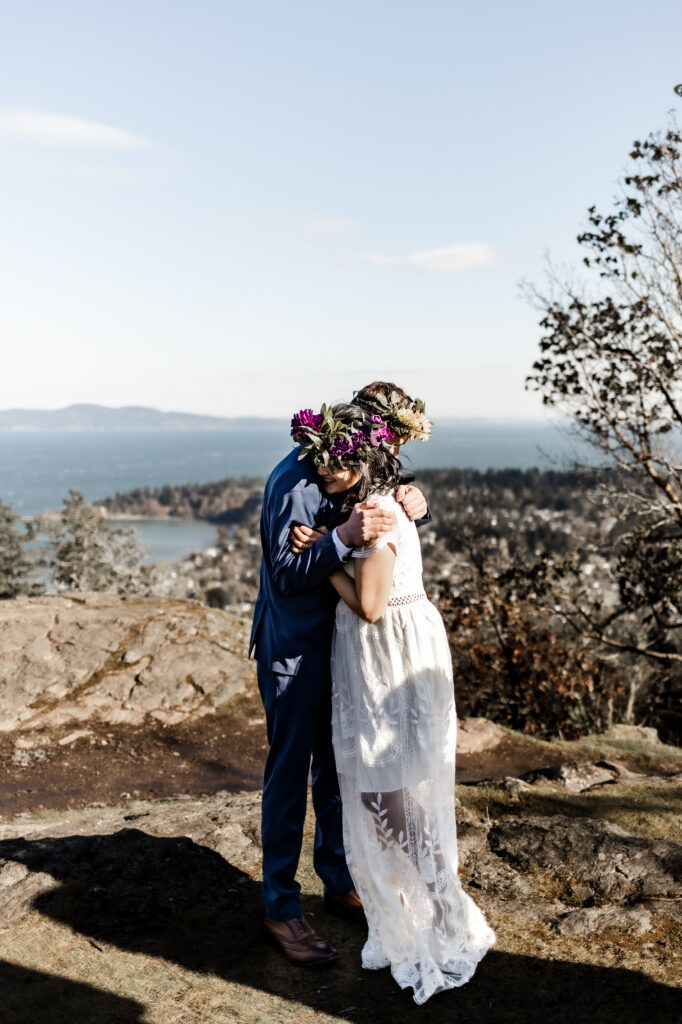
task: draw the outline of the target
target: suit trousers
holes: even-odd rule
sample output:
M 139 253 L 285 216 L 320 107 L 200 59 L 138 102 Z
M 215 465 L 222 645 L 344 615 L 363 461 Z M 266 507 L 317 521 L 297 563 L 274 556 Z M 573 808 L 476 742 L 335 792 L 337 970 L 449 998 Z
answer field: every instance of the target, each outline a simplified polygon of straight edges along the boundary
M 274 673 L 268 666 L 258 663 L 258 682 L 266 716 L 267 734 L 270 747 L 265 767 L 262 810 L 262 839 L 265 912 L 272 920 L 285 921 L 301 915 L 300 886 L 295 879 L 301 852 L 307 801 L 308 780 L 312 761 L 312 798 L 316 821 L 314 849 L 314 867 L 327 892 L 339 895 L 354 887 L 346 863 L 343 843 L 342 810 L 331 736 L 331 674 L 287 676 Z

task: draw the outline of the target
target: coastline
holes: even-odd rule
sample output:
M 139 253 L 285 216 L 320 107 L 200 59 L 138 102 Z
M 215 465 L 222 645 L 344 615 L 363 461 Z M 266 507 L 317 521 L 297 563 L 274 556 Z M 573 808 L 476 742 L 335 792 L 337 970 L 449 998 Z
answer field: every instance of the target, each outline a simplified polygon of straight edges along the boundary
M 108 520 L 138 521 L 153 522 L 172 522 L 188 524 L 199 523 L 205 523 L 212 524 L 212 520 L 199 517 L 193 517 L 189 518 L 170 515 L 165 515 L 113 513 L 108 512 L 105 506 L 93 505 L 93 507 Z M 49 521 L 56 521 L 60 519 L 62 513 L 55 509 L 46 509 L 37 514 Z M 35 518 L 35 516 L 20 516 L 21 521 L 26 522 Z

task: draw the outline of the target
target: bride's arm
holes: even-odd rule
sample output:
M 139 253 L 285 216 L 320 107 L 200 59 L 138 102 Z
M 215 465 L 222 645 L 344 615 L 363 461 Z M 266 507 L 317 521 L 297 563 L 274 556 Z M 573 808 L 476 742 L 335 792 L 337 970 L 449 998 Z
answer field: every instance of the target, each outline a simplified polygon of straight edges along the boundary
M 355 580 L 351 579 L 344 571 L 335 572 L 329 578 L 342 600 L 358 615 L 370 623 L 376 622 L 385 612 L 392 581 L 395 558 L 395 549 L 389 544 L 366 557 L 355 560 Z
M 387 606 L 388 597 L 392 584 L 396 553 L 395 549 L 390 542 L 383 547 L 373 553 L 368 557 L 357 560 L 355 570 L 355 588 L 362 611 L 363 618 L 370 622 L 375 622 L 383 616 Z
M 363 618 L 360 603 L 358 599 L 354 581 L 344 570 L 339 570 L 329 576 L 329 581 L 336 590 L 340 597 L 354 613 Z

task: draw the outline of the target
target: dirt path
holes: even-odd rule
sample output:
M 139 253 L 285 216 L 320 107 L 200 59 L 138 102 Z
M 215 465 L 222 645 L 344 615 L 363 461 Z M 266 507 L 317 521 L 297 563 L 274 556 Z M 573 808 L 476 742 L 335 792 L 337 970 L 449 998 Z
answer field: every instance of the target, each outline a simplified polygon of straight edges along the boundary
M 66 725 L 55 729 L 0 734 L 0 816 L 11 817 L 19 813 L 45 809 L 77 809 L 97 804 L 112 806 L 132 797 L 142 799 L 162 798 L 178 794 L 207 795 L 223 790 L 260 789 L 267 746 L 263 710 L 256 693 L 234 698 L 227 713 L 210 715 L 167 726 L 151 719 L 143 727 L 91 723 Z M 68 743 L 59 743 L 80 731 L 87 733 Z

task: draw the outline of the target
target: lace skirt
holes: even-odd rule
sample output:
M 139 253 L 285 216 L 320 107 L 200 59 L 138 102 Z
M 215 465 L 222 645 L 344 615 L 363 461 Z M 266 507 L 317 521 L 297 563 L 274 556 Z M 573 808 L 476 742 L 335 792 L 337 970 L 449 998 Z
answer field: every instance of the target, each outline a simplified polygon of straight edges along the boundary
M 457 842 L 454 802 L 456 719 L 450 653 L 443 622 L 436 608 L 425 599 L 390 605 L 380 622 L 367 624 L 341 603 L 338 607 L 332 650 L 332 731 L 343 806 L 344 841 L 349 869 L 365 907 L 370 932 L 361 958 L 364 968 L 389 967 L 401 987 L 412 986 L 416 1003 L 424 1003 L 433 993 L 465 984 L 495 939 L 481 912 L 462 887 L 457 870 Z

